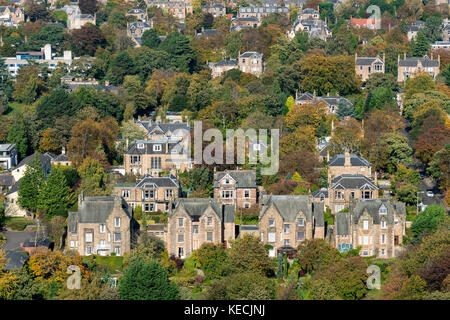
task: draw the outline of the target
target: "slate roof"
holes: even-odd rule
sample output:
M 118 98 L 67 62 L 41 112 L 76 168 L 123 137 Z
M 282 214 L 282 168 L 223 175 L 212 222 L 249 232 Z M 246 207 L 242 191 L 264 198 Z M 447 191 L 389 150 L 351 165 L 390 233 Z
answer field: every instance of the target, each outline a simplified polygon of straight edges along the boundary
M 18 188 L 19 182 L 16 182 L 7 193 L 6 195 L 9 195 L 14 193 L 18 191 Z
M 52 161 L 69 161 L 69 159 L 67 155 L 65 154 L 61 154 L 59 155 L 58 155 L 54 157 L 53 157 Z
M 229 60 L 222 60 L 218 62 L 214 63 L 209 63 L 210 66 L 238 66 L 238 60 L 236 59 L 231 59 Z
M 50 245 L 50 241 L 48 238 L 38 239 L 35 241 L 36 240 L 32 238 L 25 241 L 22 246 L 25 247 L 49 247 Z
M 261 219 L 264 215 L 268 208 L 273 204 L 282 217 L 286 222 L 294 222 L 297 215 L 300 210 L 305 214 L 307 222 L 312 222 L 313 212 L 313 207 L 308 195 L 298 195 L 294 196 L 286 195 L 263 195 L 262 197 L 261 204 L 262 206 L 259 218 Z M 323 215 L 323 209 L 322 212 Z
M 115 200 L 122 201 L 122 207 L 131 220 L 132 216 L 126 203 L 123 199 L 112 196 L 97 196 L 95 197 L 85 197 L 82 201 L 78 208 L 78 215 L 77 219 L 78 223 L 102 223 L 106 222 L 112 211 L 114 207 Z
M 241 225 L 240 228 L 241 231 L 257 231 L 259 230 L 259 226 L 257 225 Z
M 2 174 L 0 174 L 0 186 L 4 186 L 9 187 L 13 185 L 14 179 L 12 175 Z
M 332 180 L 331 189 L 364 189 L 377 190 L 378 188 L 373 181 L 365 176 L 359 174 L 357 175 L 344 174 L 337 177 Z
M 336 213 L 335 217 L 336 225 L 336 235 L 350 235 L 350 223 L 354 224 L 358 224 L 360 217 L 366 212 L 370 215 L 373 220 L 374 224 L 380 224 L 381 218 L 384 214 L 388 225 L 394 224 L 394 214 L 396 213 L 402 216 L 406 217 L 406 208 L 404 203 L 395 201 L 391 201 L 387 199 L 372 199 L 366 200 L 360 199 L 356 199 L 350 204 L 349 212 L 341 213 Z M 380 213 L 380 208 L 382 205 L 387 209 L 387 213 L 385 214 Z
M 219 188 L 219 181 L 228 174 L 230 177 L 236 181 L 236 188 L 256 188 L 256 172 L 251 170 L 228 170 L 221 172 L 216 172 L 214 175 L 214 188 Z
M 154 140 L 137 140 L 132 143 L 129 148 L 125 153 L 126 154 L 140 155 L 147 154 L 166 154 L 170 153 L 179 154 L 183 154 L 183 146 L 179 144 L 179 141 L 170 140 L 166 139 L 156 139 Z M 153 145 L 160 144 L 161 146 L 161 151 L 153 151 Z M 138 148 L 138 144 L 143 144 L 145 148 Z M 166 149 L 166 143 L 168 141 L 168 146 Z
M 402 67 L 417 67 L 419 62 L 419 60 L 423 67 L 439 67 L 440 64 L 438 60 L 432 60 L 427 56 L 422 57 L 424 58 L 415 58 L 413 57 L 404 59 L 399 61 L 398 65 Z
M 381 59 L 379 60 L 384 61 L 379 57 L 358 57 L 356 61 L 356 65 L 361 65 L 359 66 L 366 65 L 364 66 L 371 65 L 378 59 Z
M 238 57 L 243 58 L 262 58 L 263 55 L 257 52 L 244 52 L 246 53 L 243 53 Z
M 351 166 L 370 166 L 371 164 L 370 162 L 363 158 L 355 154 L 350 154 L 350 160 Z M 328 166 L 344 166 L 345 160 L 345 155 L 343 154 L 337 154 L 328 162 Z
M 15 148 L 15 144 L 0 144 L 0 152 L 10 151 L 14 149 Z
M 78 219 L 78 212 L 69 212 L 68 215 L 68 232 L 75 233 L 77 233 Z
M 51 166 L 50 162 L 52 158 L 55 155 L 53 155 L 49 153 L 44 153 L 46 154 L 40 154 L 40 158 L 42 165 L 44 171 L 49 172 Z M 31 163 L 34 158 L 36 155 L 36 153 L 33 154 L 21 160 L 17 166 L 14 168 L 17 169 L 27 164 Z
M 224 5 L 220 3 L 214 3 L 210 5 L 207 4 L 202 7 L 203 9 L 216 8 L 225 8 L 225 5 Z
M 314 98 L 325 103 L 329 106 L 337 106 L 341 103 L 343 102 L 352 105 L 354 104 L 349 100 L 341 96 L 324 96 L 320 97 L 318 96 L 314 97 L 314 95 L 307 92 L 303 93 L 301 93 L 297 95 L 296 100 L 295 98 L 296 103 L 303 101 L 310 101 L 314 100 Z
M 133 8 L 135 9 L 132 9 L 128 11 L 127 10 L 127 14 L 141 14 L 146 13 L 141 9 L 137 8 Z
M 137 21 L 133 22 L 128 25 L 128 29 L 137 29 L 146 28 L 150 29 L 151 27 L 148 23 L 141 21 Z
M 174 188 L 178 188 L 180 186 L 179 185 L 175 177 L 171 175 L 163 177 L 154 177 L 150 175 L 147 174 L 142 178 L 135 183 L 117 183 L 113 186 L 118 187 L 132 187 L 141 188 L 145 186 L 146 185 L 152 184 L 156 187 Z
M 217 199 L 209 198 L 181 198 L 175 200 L 175 211 L 178 207 L 182 207 L 186 212 L 192 219 L 194 221 L 199 221 L 200 217 L 204 214 L 207 209 L 211 207 L 220 219 L 224 222 L 234 222 L 235 209 L 233 205 L 221 205 Z M 173 215 L 174 211 L 172 211 L 169 216 Z
M 312 194 L 314 198 L 320 198 L 321 194 L 322 195 L 326 198 L 328 198 L 328 189 L 326 188 L 321 188 L 317 190 Z
M 149 133 L 153 133 L 151 132 L 160 133 L 158 132 L 165 134 L 170 131 L 172 133 L 177 130 L 183 130 L 190 131 L 191 128 L 189 127 L 187 123 L 182 122 L 170 123 L 163 123 L 155 122 L 148 120 L 140 120 L 136 123 L 140 125 Z
M 10 271 L 10 270 L 19 269 L 23 267 L 25 263 L 29 260 L 29 255 L 27 254 L 22 253 L 9 250 L 6 250 L 6 256 L 5 254 L 6 259 L 6 263 L 5 270 Z

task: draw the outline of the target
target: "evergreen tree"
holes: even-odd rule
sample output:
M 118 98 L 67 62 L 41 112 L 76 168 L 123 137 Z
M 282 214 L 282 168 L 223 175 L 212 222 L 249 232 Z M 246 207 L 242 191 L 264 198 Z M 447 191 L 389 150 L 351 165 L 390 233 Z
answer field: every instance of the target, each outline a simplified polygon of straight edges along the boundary
M 69 205 L 69 198 L 70 192 L 65 176 L 60 168 L 55 167 L 52 170 L 47 179 L 43 185 L 38 198 L 38 204 L 37 208 L 40 210 L 44 210 L 46 214 L 49 218 L 61 212 L 65 212 Z
M 155 261 L 144 261 L 138 258 L 131 261 L 120 280 L 118 289 L 120 297 L 127 300 L 175 300 L 179 298 L 178 288 L 177 285 L 169 280 L 167 272 L 162 265 Z
M 414 57 L 422 57 L 427 54 L 428 50 L 431 48 L 430 45 L 429 39 L 428 39 L 425 34 L 421 29 L 417 34 L 417 35 L 416 39 L 412 41 L 412 52 Z
M 36 212 L 38 205 L 39 195 L 41 191 L 42 187 L 45 182 L 45 177 L 42 168 L 42 164 L 40 158 L 40 154 L 36 153 L 33 158 L 31 162 L 27 166 L 24 175 L 19 181 L 18 192 L 18 203 L 22 208 L 27 210 L 31 212 Z
M 11 124 L 8 129 L 7 142 L 10 143 L 15 144 L 17 149 L 19 153 L 20 158 L 24 158 L 27 154 L 29 146 L 29 144 L 26 125 L 22 117 L 18 115 L 14 116 Z
M 146 31 L 142 34 L 142 45 L 153 49 L 157 49 L 161 41 L 156 30 L 155 29 L 151 29 Z

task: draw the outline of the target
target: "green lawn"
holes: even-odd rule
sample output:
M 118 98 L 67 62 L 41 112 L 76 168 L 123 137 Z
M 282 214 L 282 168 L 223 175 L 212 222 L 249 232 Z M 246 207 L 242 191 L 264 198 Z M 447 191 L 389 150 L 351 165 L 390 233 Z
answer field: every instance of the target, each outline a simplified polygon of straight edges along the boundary
M 9 104 L 9 109 L 7 113 L 4 115 L 8 116 L 12 116 L 15 112 L 19 112 L 23 110 L 23 108 L 27 105 L 14 102 Z
M 123 266 L 123 257 L 121 256 L 101 256 L 95 255 L 94 258 L 98 266 L 101 266 L 107 269 L 111 272 L 114 273 L 118 271 L 121 271 Z M 82 259 L 86 262 L 88 262 L 91 258 L 91 256 L 86 256 Z
M 19 217 L 5 217 L 4 223 L 6 227 L 8 227 L 16 231 L 23 231 L 27 225 L 31 225 L 35 223 L 34 222 L 31 218 Z

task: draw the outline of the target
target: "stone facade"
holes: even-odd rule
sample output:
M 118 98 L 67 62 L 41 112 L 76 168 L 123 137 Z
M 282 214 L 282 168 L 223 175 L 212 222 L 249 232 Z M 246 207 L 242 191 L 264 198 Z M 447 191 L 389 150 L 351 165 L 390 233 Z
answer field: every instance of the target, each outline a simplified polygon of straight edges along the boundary
M 345 98 L 338 95 L 336 96 L 330 96 L 328 93 L 327 96 L 316 96 L 316 93 L 311 94 L 307 92 L 301 93 L 296 92 L 295 104 L 317 104 L 321 103 L 326 109 L 327 114 L 336 114 L 339 108 L 339 105 L 342 103 L 353 105 L 351 101 Z
M 350 154 L 348 151 L 343 154 L 338 154 L 333 157 L 328 163 L 329 183 L 336 177 L 346 174 L 347 175 L 362 175 L 369 178 L 373 178 L 372 177 L 371 163 L 365 159 L 355 154 Z
M 147 1 L 147 7 L 157 7 L 161 9 L 166 13 L 174 17 L 180 21 L 184 21 L 188 15 L 193 13 L 193 7 L 190 1 L 186 0 L 187 1 Z
M 173 255 L 183 258 L 189 257 L 192 253 L 192 251 L 198 249 L 204 243 L 225 244 L 229 241 L 235 238 L 234 210 L 233 206 L 225 205 L 221 205 L 216 199 L 200 198 L 190 198 L 188 199 L 180 199 L 176 200 L 175 208 L 172 209 L 168 217 L 168 224 L 167 247 L 169 255 Z
M 127 35 L 132 38 L 141 37 L 145 31 L 149 30 L 153 28 L 153 20 L 152 20 L 148 22 L 138 21 L 128 24 L 127 29 Z
M 226 15 L 226 6 L 220 3 L 214 3 L 210 5 L 204 5 L 202 8 L 202 12 L 211 14 L 214 18 L 218 17 L 222 17 Z
M 430 59 L 426 54 L 423 58 L 407 58 L 405 52 L 404 59 L 400 60 L 400 54 L 398 57 L 398 82 L 403 83 L 409 78 L 413 78 L 417 74 L 425 72 L 429 74 L 434 80 L 440 72 L 440 56 L 439 54 L 437 60 L 433 60 L 433 54 Z
M 275 196 L 263 196 L 261 203 L 261 209 L 259 219 L 259 226 L 260 238 L 263 243 L 273 246 L 268 255 L 275 258 L 278 249 L 283 248 L 290 247 L 295 249 L 301 243 L 306 240 L 315 238 L 324 239 L 325 234 L 324 225 L 324 208 L 323 203 L 314 203 L 311 196 Z
M 370 75 L 374 73 L 385 73 L 385 55 L 383 52 L 383 59 L 379 56 L 373 57 L 358 57 L 357 53 L 355 53 L 355 69 L 356 75 L 360 77 L 363 82 L 366 82 Z
M 119 197 L 84 197 L 82 193 L 79 198 L 78 211 L 69 213 L 68 224 L 67 249 L 71 250 L 75 250 L 82 256 L 94 254 L 103 255 L 109 255 L 113 253 L 120 256 L 131 250 L 131 245 L 132 239 L 138 229 L 138 225 L 133 218 L 131 209 L 123 199 Z
M 335 240 L 335 244 L 340 252 L 344 252 L 361 246 L 360 256 L 374 256 L 385 259 L 396 257 L 402 250 L 401 246 L 406 226 L 406 213 L 405 204 L 400 202 L 393 202 L 387 199 L 374 199 L 372 200 L 354 200 L 348 212 L 344 213 L 337 213 L 335 221 L 335 227 L 336 233 Z
M 224 73 L 230 70 L 239 68 L 238 67 L 238 60 L 236 59 L 232 59 L 228 60 L 222 60 L 218 62 L 214 63 L 208 63 L 208 67 L 209 66 L 211 70 L 211 74 L 212 78 L 215 78 L 220 76 Z
M 0 6 L 0 25 L 3 25 L 9 27 L 17 26 L 20 22 L 25 22 L 25 14 L 23 9 L 22 8 L 18 8 L 11 6 Z
M 223 204 L 232 205 L 236 208 L 249 208 L 257 204 L 257 199 L 256 172 L 249 170 L 228 170 L 221 172 L 216 172 L 214 175 L 214 198 L 218 199 Z
M 273 13 L 279 13 L 283 15 L 287 18 L 289 17 L 289 8 L 285 7 L 240 7 L 237 16 L 239 18 L 246 18 L 253 17 L 259 19 L 257 20 L 262 20 L 263 18 L 268 16 Z
M 144 213 L 145 212 L 155 212 L 159 211 L 164 212 L 168 212 L 170 208 L 170 204 L 181 195 L 181 189 L 176 177 L 169 175 L 165 177 L 153 177 L 149 175 L 146 175 L 135 183 L 115 183 L 113 193 L 116 196 L 124 198 L 128 205 L 133 209 L 137 206 L 141 206 Z
M 140 176 L 146 174 L 148 174 L 156 176 L 163 172 L 171 172 L 175 173 L 179 171 L 183 172 L 192 168 L 192 163 L 185 147 L 182 141 L 166 139 L 144 140 L 137 140 L 131 144 L 124 156 L 124 160 L 125 172 L 128 174 L 133 173 Z
M 262 54 L 255 52 L 246 52 L 244 53 L 239 55 L 238 63 L 240 71 L 253 74 L 257 76 L 261 76 L 264 71 L 264 61 L 263 54 Z

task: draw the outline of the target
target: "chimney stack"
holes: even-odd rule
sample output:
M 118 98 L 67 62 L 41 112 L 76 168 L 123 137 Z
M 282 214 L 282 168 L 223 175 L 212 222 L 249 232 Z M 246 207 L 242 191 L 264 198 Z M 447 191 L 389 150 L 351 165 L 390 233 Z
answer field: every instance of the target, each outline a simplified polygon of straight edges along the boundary
M 345 159 L 344 166 L 347 167 L 351 166 L 350 155 L 349 151 L 348 150 L 347 148 L 344 153 L 345 157 Z

